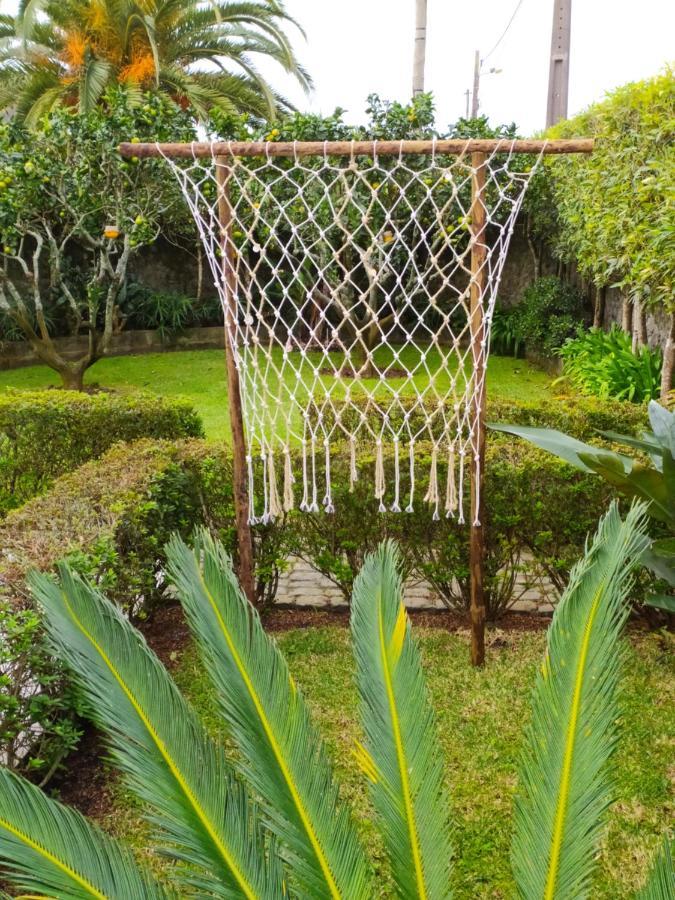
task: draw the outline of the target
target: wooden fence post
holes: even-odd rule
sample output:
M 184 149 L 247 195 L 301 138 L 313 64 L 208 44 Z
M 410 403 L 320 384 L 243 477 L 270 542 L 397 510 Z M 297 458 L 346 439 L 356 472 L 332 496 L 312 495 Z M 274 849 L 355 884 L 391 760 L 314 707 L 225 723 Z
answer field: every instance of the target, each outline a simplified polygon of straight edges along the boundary
M 244 431 L 239 374 L 234 355 L 236 336 L 236 281 L 234 247 L 231 237 L 232 213 L 229 197 L 229 181 L 230 171 L 226 158 L 216 157 L 215 162 L 218 191 L 218 211 L 221 235 L 223 286 L 225 301 L 224 307 L 225 349 L 228 391 L 228 402 L 232 439 L 233 465 L 233 494 L 236 522 L 238 550 L 238 576 L 242 588 L 252 605 L 256 603 L 252 537 L 249 521 L 249 504 L 246 461 L 247 451 Z
M 485 658 L 485 617 L 484 584 L 485 541 L 484 528 L 484 495 L 483 484 L 486 435 L 486 357 L 484 310 L 483 305 L 487 283 L 486 210 L 484 195 L 486 180 L 486 153 L 473 151 L 471 158 L 473 173 L 472 177 L 471 232 L 472 237 L 471 258 L 470 307 L 470 327 L 474 383 L 471 416 L 475 457 L 472 461 L 471 484 L 470 571 L 471 661 L 474 666 L 482 666 Z

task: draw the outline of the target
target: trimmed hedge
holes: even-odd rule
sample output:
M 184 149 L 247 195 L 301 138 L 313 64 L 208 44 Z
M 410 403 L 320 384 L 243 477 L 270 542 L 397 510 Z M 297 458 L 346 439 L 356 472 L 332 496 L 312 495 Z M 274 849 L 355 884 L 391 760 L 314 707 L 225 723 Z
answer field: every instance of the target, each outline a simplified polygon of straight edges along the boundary
M 505 400 L 500 398 L 488 399 L 486 417 L 488 422 L 550 427 L 566 432 L 581 440 L 602 444 L 604 439 L 597 433 L 602 430 L 612 430 L 625 434 L 636 435 L 648 427 L 647 406 L 590 397 L 560 397 L 544 403 Z M 424 411 L 415 405 L 413 398 L 404 397 L 399 400 L 402 409 L 391 410 L 388 423 L 395 429 L 401 426 L 406 415 L 412 433 L 424 433 L 425 416 L 434 414 L 435 406 L 427 405 Z M 373 431 L 381 426 L 381 412 L 364 398 L 354 397 L 354 407 L 343 416 L 342 424 L 352 432 L 361 420 L 372 418 Z M 335 423 L 328 409 L 323 414 L 324 423 L 328 429 Z M 436 415 L 441 415 L 440 409 Z
M 178 461 L 178 449 L 171 444 L 146 441 L 130 445 L 119 445 L 103 456 L 60 478 L 46 494 L 11 512 L 0 526 L 0 631 L 4 635 L 0 652 L 0 759 L 10 766 L 26 768 L 42 781 L 51 774 L 56 763 L 77 741 L 73 699 L 64 673 L 41 642 L 41 627 L 26 590 L 25 580 L 28 569 L 52 570 L 57 561 L 64 558 L 100 586 L 134 616 L 142 616 L 162 598 L 161 565 L 163 545 L 173 531 L 189 532 L 196 518 L 188 480 Z
M 42 492 L 59 476 L 76 468 L 91 459 L 98 458 L 116 442 L 137 440 L 141 438 L 172 439 L 204 436 L 200 418 L 188 401 L 166 400 L 151 394 L 140 393 L 129 395 L 99 393 L 91 395 L 80 392 L 59 390 L 29 391 L 9 390 L 0 394 L 0 515 Z
M 602 480 L 580 472 L 527 443 L 492 436 L 486 450 L 484 531 L 486 543 L 485 576 L 486 612 L 489 620 L 496 620 L 518 597 L 515 583 L 520 580 L 520 593 L 546 579 L 560 589 L 566 582 L 570 568 L 582 552 L 587 534 L 594 528 L 612 493 Z M 339 587 L 347 600 L 365 555 L 387 537 L 399 542 L 405 575 L 427 579 L 448 607 L 461 611 L 468 611 L 470 591 L 469 566 L 469 478 L 464 482 L 464 507 L 467 524 L 445 515 L 441 503 L 440 518 L 434 522 L 430 508 L 422 500 L 427 490 L 431 463 L 431 446 L 418 444 L 416 459 L 414 512 L 406 513 L 378 512 L 379 502 L 373 495 L 375 454 L 362 456 L 357 461 L 359 478 L 350 492 L 348 447 L 331 457 L 335 514 L 309 514 L 293 510 L 284 526 L 293 533 L 294 551 Z M 394 456 L 391 448 L 384 453 L 386 495 L 383 502 L 390 508 L 393 498 Z M 440 456 L 437 465 L 440 493 L 444 499 L 447 474 L 447 460 Z M 407 465 L 401 468 L 400 494 L 407 500 L 409 485 Z M 317 459 L 317 481 L 323 477 L 322 465 Z

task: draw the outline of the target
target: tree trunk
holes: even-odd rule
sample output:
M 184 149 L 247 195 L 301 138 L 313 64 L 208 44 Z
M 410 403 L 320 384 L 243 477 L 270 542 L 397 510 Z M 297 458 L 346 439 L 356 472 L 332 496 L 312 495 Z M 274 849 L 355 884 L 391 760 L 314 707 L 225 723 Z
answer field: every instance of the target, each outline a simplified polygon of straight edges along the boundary
M 647 345 L 647 338 L 646 315 L 643 304 L 639 301 L 635 301 L 634 308 L 634 327 L 638 348 Z
M 594 312 L 593 325 L 594 328 L 602 328 L 604 320 L 605 305 L 606 299 L 606 286 L 598 287 L 596 285 L 595 292 Z
M 632 304 L 629 298 L 624 297 L 622 301 L 622 311 L 621 326 L 623 331 L 630 335 L 632 332 L 632 313 L 633 311 Z
M 70 368 L 66 368 L 58 371 L 64 389 L 78 391 L 84 391 L 84 386 L 83 382 L 84 370 L 79 369 L 77 371 Z
M 675 313 L 671 313 L 670 318 L 670 331 L 664 348 L 660 399 L 663 404 L 667 406 L 669 399 L 669 395 L 673 388 L 673 380 L 675 368 Z
M 424 75 L 426 56 L 427 9 L 427 0 L 415 0 L 415 33 L 413 67 L 412 96 L 414 97 L 424 91 Z

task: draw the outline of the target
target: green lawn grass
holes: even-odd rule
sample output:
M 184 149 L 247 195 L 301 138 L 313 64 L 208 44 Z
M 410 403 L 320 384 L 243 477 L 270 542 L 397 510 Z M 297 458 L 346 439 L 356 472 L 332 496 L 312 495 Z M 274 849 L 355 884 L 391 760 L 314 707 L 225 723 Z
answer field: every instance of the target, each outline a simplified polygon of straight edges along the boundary
M 499 639 L 489 651 L 486 668 L 478 670 L 468 666 L 468 637 L 436 629 L 418 628 L 419 636 L 446 763 L 447 781 L 452 797 L 455 832 L 454 896 L 461 900 L 514 897 L 509 861 L 512 807 L 518 757 L 536 668 L 541 662 L 545 641 L 544 632 L 492 632 Z M 675 693 L 673 671 L 672 636 L 636 633 L 630 637 L 623 681 L 621 740 L 615 759 L 616 791 L 591 895 L 596 900 L 630 898 L 645 877 L 663 831 L 671 823 L 674 812 L 669 777 L 675 741 Z M 357 824 L 375 866 L 381 898 L 392 896 L 386 864 L 375 828 L 363 779 L 353 757 L 354 741 L 360 737 L 348 631 L 334 626 L 285 632 L 277 639 L 323 733 L 345 796 L 354 809 Z M 192 645 L 178 659 L 174 678 L 215 734 L 222 733 L 212 690 Z M 137 852 L 155 865 L 161 865 L 148 851 L 148 832 L 138 807 L 119 784 L 115 789 L 116 807 L 103 824 L 131 842 Z
M 221 350 L 201 350 L 109 358 L 101 360 L 88 370 L 84 383 L 122 391 L 149 390 L 166 397 L 182 396 L 190 400 L 202 416 L 208 437 L 213 440 L 227 438 L 229 433 L 224 357 Z M 488 392 L 490 396 L 519 400 L 544 400 L 552 396 L 549 377 L 526 361 L 505 357 L 491 356 L 488 369 Z M 43 365 L 0 372 L 0 389 L 9 388 L 39 389 L 60 384 L 57 374 Z M 438 368 L 439 360 L 437 351 L 430 351 L 426 363 L 431 372 Z M 423 387 L 428 381 L 428 375 L 422 370 L 416 378 L 417 387 Z M 297 375 L 290 369 L 284 377 L 287 384 L 292 385 Z M 402 356 L 406 365 L 413 363 L 412 351 Z M 439 388 L 447 384 L 447 376 L 439 381 Z M 389 383 L 393 388 L 400 379 L 390 379 Z M 381 355 L 376 358 L 380 366 L 384 360 Z M 335 386 L 338 392 L 344 389 L 342 384 Z M 329 383 L 333 380 L 325 377 L 324 381 Z

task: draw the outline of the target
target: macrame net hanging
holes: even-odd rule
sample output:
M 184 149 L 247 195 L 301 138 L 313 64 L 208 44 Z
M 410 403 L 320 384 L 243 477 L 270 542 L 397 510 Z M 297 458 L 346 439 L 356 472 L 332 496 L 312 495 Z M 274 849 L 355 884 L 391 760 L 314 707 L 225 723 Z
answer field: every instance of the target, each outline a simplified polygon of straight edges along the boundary
M 472 464 L 477 467 L 479 399 L 486 374 L 491 324 L 501 272 L 525 191 L 539 160 L 515 154 L 507 141 L 483 163 L 485 183 L 478 196 L 485 214 L 485 228 L 476 234 L 471 188 L 476 176 L 470 154 L 448 155 L 435 152 L 434 142 L 425 154 L 381 153 L 374 141 L 370 155 L 331 155 L 328 144 L 320 154 L 305 155 L 299 143 L 290 157 L 270 155 L 269 146 L 258 156 L 223 155 L 185 160 L 163 155 L 176 177 L 195 220 L 225 312 L 225 323 L 239 376 L 248 451 L 249 521 L 266 521 L 296 506 L 306 511 L 334 511 L 331 457 L 339 443 L 349 453 L 351 486 L 358 476 L 358 453 L 374 454 L 373 490 L 382 510 L 411 510 L 416 502 L 428 502 L 435 518 L 443 512 L 464 521 L 464 482 Z M 415 486 L 416 446 L 423 442 L 430 460 L 426 493 L 418 497 Z M 471 261 L 477 242 L 483 245 L 480 280 Z M 385 479 L 384 448 L 390 442 L 394 473 Z M 447 483 L 439 484 L 438 459 L 446 454 Z M 406 466 L 406 496 L 402 496 L 402 473 Z

